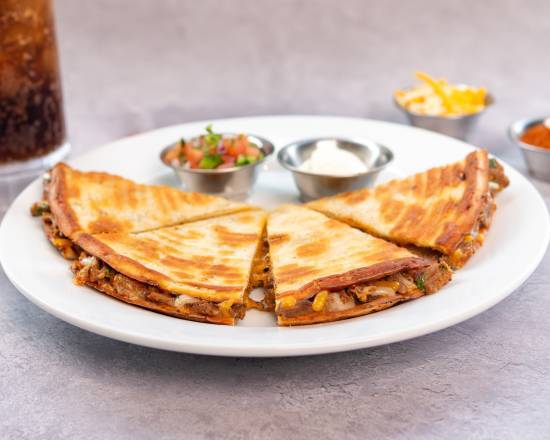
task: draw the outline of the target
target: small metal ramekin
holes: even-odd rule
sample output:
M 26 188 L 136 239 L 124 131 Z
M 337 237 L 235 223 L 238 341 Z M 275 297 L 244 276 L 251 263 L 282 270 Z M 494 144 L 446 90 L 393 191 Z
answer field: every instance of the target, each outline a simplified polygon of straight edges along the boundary
M 485 102 L 485 107 L 478 112 L 470 114 L 451 116 L 434 116 L 421 114 L 412 112 L 405 108 L 393 97 L 394 104 L 402 111 L 406 114 L 410 124 L 416 127 L 422 128 L 437 132 L 462 140 L 467 140 L 473 128 L 481 115 L 488 107 L 494 103 L 494 99 L 491 94 L 487 94 Z
M 165 158 L 166 154 L 178 144 L 174 143 L 162 149 L 160 156 L 163 163 L 173 169 L 186 189 L 190 191 L 206 193 L 236 199 L 245 199 L 251 192 L 257 178 L 260 166 L 274 151 L 274 145 L 269 141 L 259 136 L 247 134 L 250 142 L 258 146 L 264 155 L 263 159 L 252 164 L 222 169 L 194 169 L 186 168 L 182 165 L 176 165 L 167 161 Z M 234 136 L 237 134 L 231 133 L 219 133 L 223 136 Z
M 303 201 L 309 201 L 319 198 L 333 195 L 343 192 L 359 189 L 373 184 L 379 174 L 393 159 L 393 154 L 390 149 L 373 141 L 359 141 L 335 138 L 314 138 L 295 142 L 285 146 L 279 152 L 277 157 L 280 165 L 292 172 L 294 180 Z M 350 176 L 333 176 L 303 171 L 299 169 L 300 165 L 308 159 L 321 142 L 334 142 L 337 147 L 351 152 L 367 165 L 368 171 Z
M 513 142 L 520 148 L 527 165 L 530 174 L 545 181 L 550 181 L 550 149 L 537 147 L 523 142 L 520 139 L 526 130 L 535 125 L 543 123 L 546 118 L 527 118 L 519 120 L 510 125 L 508 133 Z

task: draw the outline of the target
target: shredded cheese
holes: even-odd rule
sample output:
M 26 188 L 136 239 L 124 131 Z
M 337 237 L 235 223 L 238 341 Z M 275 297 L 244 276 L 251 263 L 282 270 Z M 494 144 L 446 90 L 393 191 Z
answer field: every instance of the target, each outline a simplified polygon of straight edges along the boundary
M 295 306 L 297 302 L 295 298 L 290 296 L 286 296 L 286 297 L 281 298 L 278 302 L 279 307 L 283 309 L 287 309 L 291 308 Z
M 329 292 L 325 290 L 320 292 L 316 295 L 312 304 L 312 308 L 315 312 L 319 312 L 323 310 L 327 301 L 328 296 Z

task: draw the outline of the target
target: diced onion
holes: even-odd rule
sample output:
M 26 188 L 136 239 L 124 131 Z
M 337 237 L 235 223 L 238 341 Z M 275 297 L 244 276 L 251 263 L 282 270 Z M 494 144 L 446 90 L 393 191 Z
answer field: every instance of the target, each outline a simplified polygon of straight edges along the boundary
M 376 286 L 376 289 L 371 293 L 369 294 L 373 295 L 388 296 L 392 296 L 395 294 L 395 290 L 390 287 L 378 286 Z
M 401 293 L 405 293 L 412 289 L 416 287 L 415 283 L 411 280 L 402 274 L 398 273 L 393 276 L 394 277 L 396 281 L 398 281 L 400 285 L 397 291 Z
M 326 306 L 326 309 L 331 312 L 335 312 L 344 311 L 355 307 L 355 302 L 350 297 L 349 301 L 343 301 L 339 293 L 337 292 L 333 292 L 328 295 Z
M 176 297 L 174 301 L 174 305 L 176 308 L 180 308 L 186 305 L 186 304 L 190 304 L 201 301 L 199 299 L 183 294 L 181 294 Z
M 374 298 L 381 296 L 389 297 L 387 296 L 393 296 L 396 294 L 395 290 L 390 287 L 369 285 L 357 290 L 355 294 L 359 301 L 364 302 L 368 302 L 370 296 Z
M 92 256 L 88 256 L 86 257 L 85 257 L 80 260 L 83 265 L 86 266 L 90 266 L 96 263 L 96 257 Z

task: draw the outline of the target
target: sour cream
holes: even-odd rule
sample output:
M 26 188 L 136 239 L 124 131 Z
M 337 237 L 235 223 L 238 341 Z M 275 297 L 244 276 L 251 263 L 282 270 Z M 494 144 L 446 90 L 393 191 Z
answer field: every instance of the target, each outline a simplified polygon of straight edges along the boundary
M 334 142 L 329 141 L 319 143 L 309 158 L 300 165 L 299 170 L 319 174 L 337 176 L 350 176 L 368 171 L 367 165 L 351 152 L 338 148 Z

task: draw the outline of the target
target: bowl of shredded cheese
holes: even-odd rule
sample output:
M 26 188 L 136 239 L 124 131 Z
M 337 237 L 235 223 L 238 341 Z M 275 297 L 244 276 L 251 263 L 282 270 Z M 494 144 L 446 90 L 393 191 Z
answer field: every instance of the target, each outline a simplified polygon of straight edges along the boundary
M 406 114 L 411 125 L 442 133 L 463 140 L 467 138 L 479 117 L 489 105 L 493 104 L 493 99 L 484 87 L 478 87 L 462 84 L 453 84 L 444 79 L 434 78 L 424 72 L 416 72 L 416 77 L 422 82 L 414 86 L 403 89 L 399 89 L 394 92 L 394 101 L 398 108 Z

